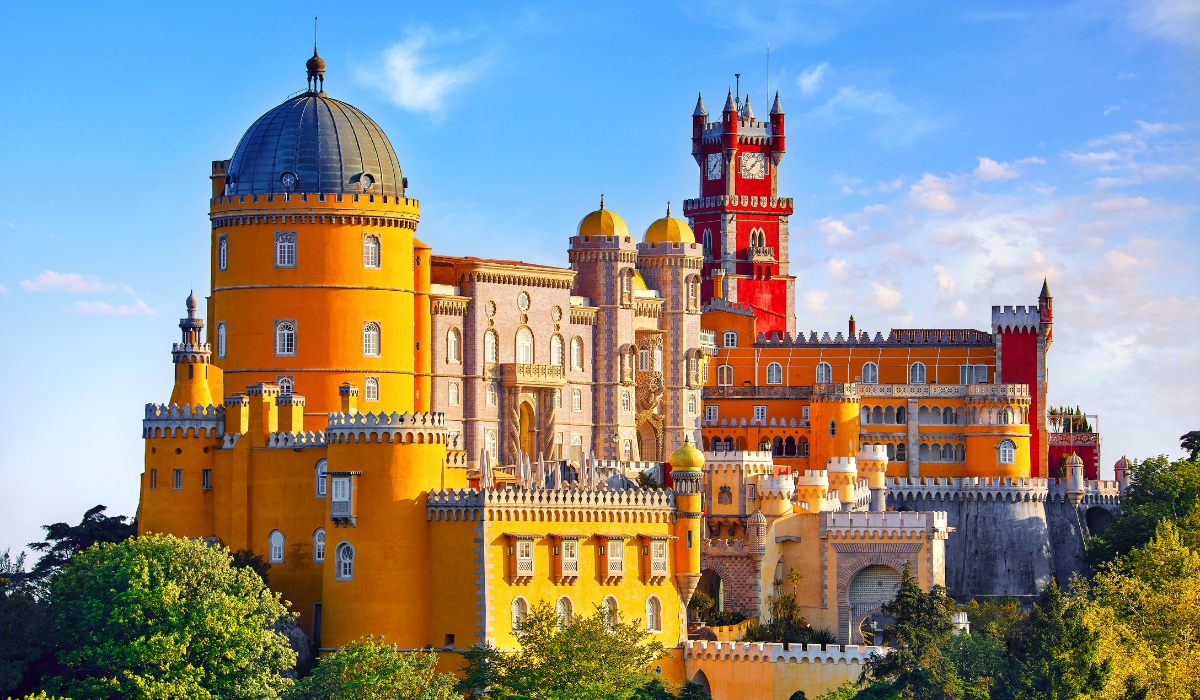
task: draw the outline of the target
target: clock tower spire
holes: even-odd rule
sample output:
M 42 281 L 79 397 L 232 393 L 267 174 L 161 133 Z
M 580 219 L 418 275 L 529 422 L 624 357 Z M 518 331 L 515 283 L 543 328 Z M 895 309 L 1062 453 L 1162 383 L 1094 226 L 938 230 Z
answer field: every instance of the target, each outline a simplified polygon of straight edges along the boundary
M 757 121 L 747 105 L 740 111 L 730 90 L 719 121 L 710 122 L 699 97 L 692 118 L 692 153 L 700 169 L 699 197 L 684 201 L 684 212 L 704 249 L 702 300 L 708 304 L 714 295 L 714 275 L 725 277 L 724 300 L 748 305 L 756 313 L 758 333 L 795 333 L 795 278 L 789 274 L 788 220 L 793 211 L 792 199 L 778 197 L 777 170 L 785 151 L 784 113 L 777 93 L 767 121 Z

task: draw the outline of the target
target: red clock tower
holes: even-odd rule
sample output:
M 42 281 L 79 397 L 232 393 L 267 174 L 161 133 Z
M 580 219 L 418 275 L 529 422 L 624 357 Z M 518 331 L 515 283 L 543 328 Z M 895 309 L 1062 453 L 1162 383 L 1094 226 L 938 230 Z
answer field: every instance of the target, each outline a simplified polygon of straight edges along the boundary
M 692 152 L 700 170 L 700 197 L 685 201 L 684 212 L 704 250 L 702 299 L 705 304 L 715 297 L 750 306 L 757 316 L 757 330 L 761 333 L 795 333 L 795 279 L 788 270 L 788 219 L 793 211 L 793 200 L 777 196 L 777 169 L 785 151 L 784 116 L 777 93 L 767 122 L 756 121 L 748 98 L 738 105 L 730 91 L 719 121 L 710 123 L 701 98 L 693 114 Z

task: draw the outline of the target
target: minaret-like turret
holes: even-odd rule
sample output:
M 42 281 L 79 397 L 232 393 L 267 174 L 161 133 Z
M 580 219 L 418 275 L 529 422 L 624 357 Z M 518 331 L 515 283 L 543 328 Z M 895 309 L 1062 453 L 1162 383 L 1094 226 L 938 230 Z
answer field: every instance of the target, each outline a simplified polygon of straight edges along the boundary
M 193 293 L 186 299 L 187 318 L 181 319 L 179 324 L 182 334 L 181 342 L 172 345 L 172 357 L 175 368 L 175 380 L 169 404 L 200 406 L 208 406 L 213 404 L 210 382 L 210 373 L 214 373 L 215 368 L 211 366 L 211 346 L 203 341 L 204 321 L 196 316 L 197 300 Z
M 691 443 L 690 439 L 685 439 L 685 443 L 669 455 L 670 474 L 674 485 L 676 512 L 675 532 L 676 536 L 676 577 L 684 604 L 688 603 L 699 582 L 701 575 L 700 544 L 704 454 Z
M 1040 293 L 1038 306 L 1040 322 L 1042 334 L 1044 336 L 1046 349 L 1048 349 L 1052 341 L 1052 326 L 1053 322 L 1052 309 L 1053 299 L 1048 289 L 1048 280 L 1044 279 L 1043 286 Z
M 699 93 L 697 101 L 692 117 L 692 153 L 698 165 L 704 166 L 702 162 L 704 158 L 701 145 L 704 127 L 707 121 L 707 113 L 703 103 L 702 97 Z

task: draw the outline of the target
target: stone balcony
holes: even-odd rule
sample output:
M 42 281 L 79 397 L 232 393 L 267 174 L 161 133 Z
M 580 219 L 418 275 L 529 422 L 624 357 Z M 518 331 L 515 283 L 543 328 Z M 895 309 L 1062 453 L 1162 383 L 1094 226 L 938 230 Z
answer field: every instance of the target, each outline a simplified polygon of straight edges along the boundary
M 747 260 L 754 262 L 775 262 L 776 260 L 773 248 L 764 246 L 752 246 L 747 249 Z
M 545 388 L 562 388 L 565 384 L 565 376 L 564 367 L 553 365 L 506 363 L 499 366 L 502 386 L 540 387 Z

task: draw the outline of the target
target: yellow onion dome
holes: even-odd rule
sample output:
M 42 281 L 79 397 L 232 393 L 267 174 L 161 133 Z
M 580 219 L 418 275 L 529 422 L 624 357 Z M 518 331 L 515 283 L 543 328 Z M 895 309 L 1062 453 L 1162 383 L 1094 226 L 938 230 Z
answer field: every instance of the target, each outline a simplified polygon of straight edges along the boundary
M 604 199 L 602 194 L 599 209 L 588 214 L 580 221 L 578 228 L 578 236 L 612 236 L 625 237 L 629 235 L 627 226 L 622 217 L 604 208 Z
M 689 438 L 685 438 L 684 444 L 671 453 L 668 458 L 668 462 L 671 466 L 671 472 L 690 471 L 701 471 L 705 461 L 704 454 L 691 443 Z
M 686 221 L 671 217 L 670 206 L 668 202 L 666 216 L 655 221 L 649 226 L 644 235 L 644 242 L 651 243 L 660 243 L 664 242 L 675 243 L 696 243 L 694 233 Z

